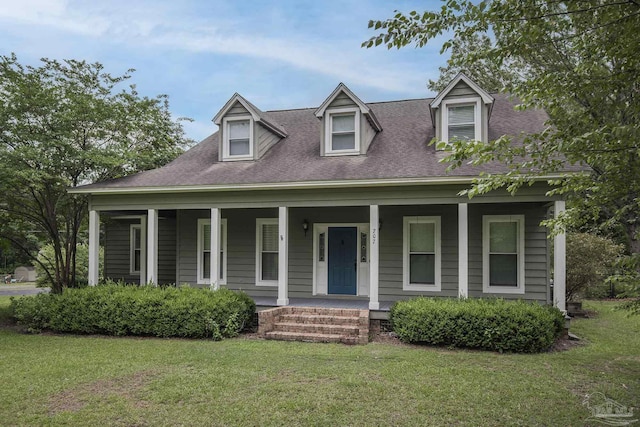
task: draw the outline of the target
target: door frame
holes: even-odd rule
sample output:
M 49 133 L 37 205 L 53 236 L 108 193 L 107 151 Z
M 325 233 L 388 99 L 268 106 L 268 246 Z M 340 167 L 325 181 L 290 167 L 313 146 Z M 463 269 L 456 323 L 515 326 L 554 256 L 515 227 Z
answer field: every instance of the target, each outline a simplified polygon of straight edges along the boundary
M 369 223 L 313 223 L 313 280 L 312 295 L 318 295 L 338 297 L 343 296 L 368 296 L 369 282 L 369 271 L 370 239 L 367 237 L 367 255 L 366 262 L 362 262 L 361 253 L 362 242 L 361 241 L 361 233 L 369 234 Z M 356 228 L 356 242 L 358 265 L 356 272 L 356 295 L 350 295 L 328 294 L 328 229 L 333 227 L 351 227 Z M 319 235 L 324 232 L 325 233 L 324 256 L 324 261 L 319 261 Z

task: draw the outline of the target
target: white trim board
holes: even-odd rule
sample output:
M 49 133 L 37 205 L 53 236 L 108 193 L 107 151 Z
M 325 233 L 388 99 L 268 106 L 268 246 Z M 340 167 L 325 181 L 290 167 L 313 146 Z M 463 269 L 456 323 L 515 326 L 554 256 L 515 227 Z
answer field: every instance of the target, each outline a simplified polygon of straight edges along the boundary
M 353 227 L 357 229 L 357 257 L 358 261 L 357 276 L 357 292 L 355 296 L 369 296 L 369 272 L 370 252 L 369 223 L 313 223 L 313 266 L 312 295 L 334 295 L 328 293 L 328 250 L 329 246 L 328 229 L 334 227 Z M 361 234 L 366 234 L 368 239 L 366 248 L 367 254 L 366 262 L 362 262 L 361 243 Z M 323 261 L 319 261 L 319 235 L 325 232 L 324 254 Z
M 400 186 L 456 184 L 470 184 L 478 176 L 449 176 L 444 177 L 400 178 L 374 179 L 350 180 L 286 182 L 241 184 L 241 183 L 193 185 L 181 185 L 150 187 L 135 187 L 99 188 L 95 189 L 79 187 L 67 189 L 70 194 L 121 194 L 140 193 L 144 194 L 163 193 L 174 191 L 185 192 L 237 191 L 250 190 L 310 189 L 315 188 L 341 188 Z M 567 173 L 551 174 L 533 178 L 537 181 L 544 181 L 561 179 L 567 176 L 578 174 L 584 172 L 565 172 Z

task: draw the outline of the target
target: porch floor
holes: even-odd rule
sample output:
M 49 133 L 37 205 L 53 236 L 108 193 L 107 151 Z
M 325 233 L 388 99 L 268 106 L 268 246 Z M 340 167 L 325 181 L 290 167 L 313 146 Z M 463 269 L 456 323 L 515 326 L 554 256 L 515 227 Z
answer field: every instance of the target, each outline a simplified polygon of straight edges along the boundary
M 363 300 L 341 299 L 321 298 L 289 298 L 289 306 L 304 307 L 338 308 L 367 310 L 369 307 L 369 300 Z M 277 307 L 277 298 L 273 297 L 252 297 L 258 308 Z M 388 312 L 390 309 L 392 302 L 385 301 L 381 301 L 379 311 Z

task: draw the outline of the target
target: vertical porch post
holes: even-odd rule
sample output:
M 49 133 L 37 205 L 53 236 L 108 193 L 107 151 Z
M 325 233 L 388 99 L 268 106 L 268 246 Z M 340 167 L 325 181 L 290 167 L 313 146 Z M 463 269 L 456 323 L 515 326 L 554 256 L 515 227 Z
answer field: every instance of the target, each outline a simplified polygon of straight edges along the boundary
M 88 278 L 88 283 L 90 286 L 94 286 L 98 284 L 99 276 L 99 231 L 100 225 L 99 212 L 93 209 L 89 211 L 89 255 Z
M 288 291 L 288 207 L 282 205 L 279 209 L 279 242 L 278 265 L 278 291 L 277 306 L 285 306 L 289 304 Z
M 146 251 L 147 243 L 147 217 L 143 215 L 140 219 L 140 226 L 141 232 L 140 236 L 141 242 L 140 264 L 140 268 L 139 285 L 145 285 L 147 278 L 146 274 L 147 256 L 147 249 Z
M 458 203 L 458 270 L 459 292 L 459 298 L 468 298 L 468 203 Z
M 158 209 L 148 209 L 147 224 L 148 229 L 147 234 L 147 263 L 146 274 L 147 272 L 146 282 L 156 285 L 158 284 L 157 270 L 158 266 L 157 264 L 158 254 Z
M 561 232 L 554 236 L 554 277 L 553 281 L 554 285 L 554 303 L 561 311 L 566 311 L 566 236 L 564 232 Z M 556 219 L 565 211 L 565 201 L 560 200 L 554 202 L 554 215 Z
M 220 208 L 211 208 L 211 231 L 210 240 L 211 238 L 210 247 L 211 248 L 210 255 L 210 287 L 213 291 L 219 289 L 220 267 L 220 224 Z
M 370 228 L 369 232 L 370 236 L 370 254 L 369 258 L 370 264 L 369 278 L 370 284 L 370 288 L 369 292 L 370 296 L 369 307 L 370 310 L 377 310 L 380 308 L 379 299 L 379 205 L 370 205 Z

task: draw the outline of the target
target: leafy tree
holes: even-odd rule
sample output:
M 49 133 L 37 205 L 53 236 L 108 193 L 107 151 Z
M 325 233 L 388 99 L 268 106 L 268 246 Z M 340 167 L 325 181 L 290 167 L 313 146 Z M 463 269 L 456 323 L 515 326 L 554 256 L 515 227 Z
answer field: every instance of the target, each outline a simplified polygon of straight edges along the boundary
M 605 284 L 605 279 L 613 270 L 614 264 L 622 252 L 622 247 L 609 239 L 591 234 L 585 233 L 567 233 L 567 272 L 566 295 L 567 301 L 576 301 L 586 296 L 603 298 L 610 295 Z
M 23 66 L 14 54 L 0 57 L 0 237 L 9 240 L 43 268 L 55 292 L 76 285 L 76 247 L 80 241 L 79 234 L 86 224 L 88 201 L 86 197 L 66 193 L 69 187 L 122 176 L 163 165 L 177 156 L 187 142 L 180 121 L 172 120 L 167 97 L 163 95 L 153 98 L 141 96 L 134 85 L 119 89 L 131 76 L 132 70 L 115 77 L 104 71 L 102 64 L 73 60 L 58 61 L 42 58 L 40 66 Z M 37 258 L 37 247 L 29 237 L 35 235 L 40 244 L 49 243 L 54 248 L 51 263 L 42 264 Z
M 473 80 L 485 90 L 489 92 L 499 92 L 506 86 L 511 79 L 515 77 L 513 71 L 507 67 L 500 65 L 481 59 L 468 64 L 465 59 L 479 50 L 491 48 L 492 44 L 491 39 L 486 35 L 482 35 L 474 34 L 469 38 L 451 40 L 451 55 L 445 67 L 439 67 L 440 74 L 437 81 L 429 79 L 428 88 L 433 91 L 440 92 L 454 79 L 457 74 L 461 72 Z
M 506 174 L 484 174 L 464 193 L 471 197 L 503 186 L 513 193 L 540 175 L 566 170 L 566 166 L 588 167 L 589 172 L 567 174 L 563 179 L 550 182 L 557 187 L 550 194 L 562 194 L 572 203 L 558 226 L 576 226 L 596 222 L 620 228 L 633 255 L 640 257 L 640 32 L 640 0 L 586 0 L 564 1 L 518 0 L 444 0 L 441 8 L 435 11 L 399 13 L 389 20 L 369 22 L 369 26 L 379 33 L 362 44 L 366 47 L 383 45 L 390 49 L 414 44 L 419 47 L 432 43 L 447 32 L 452 37 L 441 45 L 441 53 L 452 51 L 443 79 L 459 69 L 468 72 L 477 66 L 483 73 L 499 71 L 499 81 L 505 91 L 520 99 L 522 109 L 534 108 L 543 109 L 548 115 L 547 125 L 541 133 L 526 135 L 506 135 L 487 143 L 452 141 L 446 161 L 450 162 L 450 170 L 469 161 L 478 164 L 498 160 L 510 166 Z

